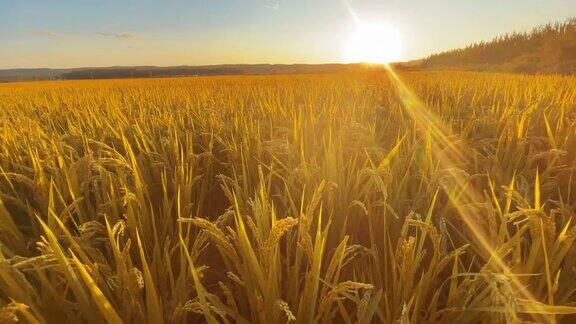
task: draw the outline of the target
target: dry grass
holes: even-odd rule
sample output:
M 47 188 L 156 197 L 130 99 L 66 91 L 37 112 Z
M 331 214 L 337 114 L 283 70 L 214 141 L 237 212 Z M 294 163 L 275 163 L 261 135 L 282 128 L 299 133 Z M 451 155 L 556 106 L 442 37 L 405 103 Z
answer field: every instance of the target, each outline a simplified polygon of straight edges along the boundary
M 193 321 L 242 323 L 321 322 L 370 323 L 572 321 L 576 310 L 575 186 L 576 148 L 576 77 L 464 73 L 411 73 L 400 76 L 401 83 L 383 73 L 329 76 L 230 77 L 0 84 L 0 322 L 90 322 L 183 323 Z

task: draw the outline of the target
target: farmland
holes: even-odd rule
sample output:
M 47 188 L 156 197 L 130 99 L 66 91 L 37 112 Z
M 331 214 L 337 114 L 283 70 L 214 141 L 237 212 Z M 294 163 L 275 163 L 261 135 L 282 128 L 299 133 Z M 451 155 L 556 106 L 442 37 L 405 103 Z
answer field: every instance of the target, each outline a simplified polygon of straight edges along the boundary
M 339 74 L 274 76 L 233 76 L 161 79 L 58 81 L 0 84 L 0 320 L 32 322 L 229 322 L 233 323 L 330 322 L 498 322 L 527 320 L 549 322 L 574 320 L 576 311 L 576 213 L 576 77 L 472 72 L 377 72 Z

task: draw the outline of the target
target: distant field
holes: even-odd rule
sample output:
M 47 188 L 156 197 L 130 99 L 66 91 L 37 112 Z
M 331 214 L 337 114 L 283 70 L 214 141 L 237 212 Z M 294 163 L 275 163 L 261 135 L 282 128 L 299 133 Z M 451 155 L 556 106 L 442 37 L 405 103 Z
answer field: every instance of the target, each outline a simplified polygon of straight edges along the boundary
M 450 72 L 412 72 L 394 76 L 383 72 L 351 74 L 43 82 L 0 84 L 0 323 L 18 318 L 25 322 L 205 322 L 270 323 L 297 322 L 420 323 L 425 322 L 454 323 L 532 320 L 537 322 L 574 321 L 576 303 L 576 77 Z

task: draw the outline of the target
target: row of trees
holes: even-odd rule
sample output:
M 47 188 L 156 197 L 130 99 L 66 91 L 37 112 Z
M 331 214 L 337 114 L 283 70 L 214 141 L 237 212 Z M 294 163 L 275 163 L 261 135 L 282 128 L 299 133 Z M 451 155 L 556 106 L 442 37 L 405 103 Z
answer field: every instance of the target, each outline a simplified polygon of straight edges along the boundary
M 576 17 L 561 23 L 549 24 L 538 27 L 528 32 L 516 32 L 497 37 L 490 41 L 475 43 L 469 46 L 433 55 L 425 59 L 424 64 L 428 67 L 446 67 L 480 69 L 507 70 L 534 72 L 564 72 L 571 73 L 576 72 Z

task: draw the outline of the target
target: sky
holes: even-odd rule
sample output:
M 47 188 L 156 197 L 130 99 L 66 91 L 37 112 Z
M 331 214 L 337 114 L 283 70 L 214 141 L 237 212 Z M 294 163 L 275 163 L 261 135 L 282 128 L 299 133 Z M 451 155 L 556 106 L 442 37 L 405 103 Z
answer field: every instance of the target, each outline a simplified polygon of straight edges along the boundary
M 404 61 L 421 58 L 434 53 L 464 46 L 473 42 L 487 40 L 506 32 L 527 30 L 544 23 L 560 21 L 576 16 L 576 0 L 570 0 L 171 0 L 0 0 L 0 68 L 68 67 L 130 65 L 154 65 L 158 66 L 257 63 L 317 63 L 346 62 L 345 46 L 356 30 L 358 23 L 384 24 L 396 30 L 402 43 L 400 59 Z

